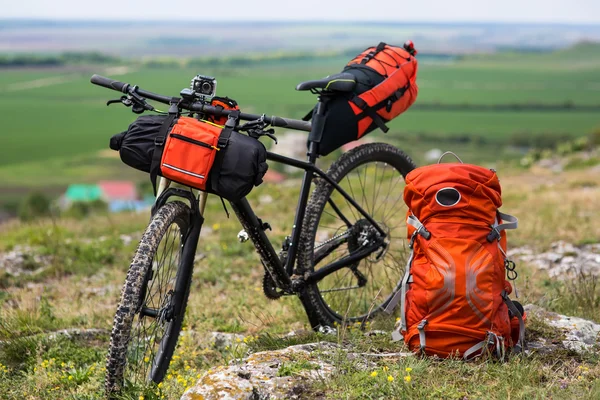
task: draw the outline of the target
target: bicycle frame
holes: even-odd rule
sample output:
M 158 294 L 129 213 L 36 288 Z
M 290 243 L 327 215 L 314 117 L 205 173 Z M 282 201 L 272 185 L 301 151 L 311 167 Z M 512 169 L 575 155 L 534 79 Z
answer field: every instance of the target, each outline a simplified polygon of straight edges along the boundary
M 237 202 L 230 202 L 233 209 L 261 257 L 262 263 L 275 282 L 278 287 L 288 294 L 296 293 L 303 284 L 316 282 L 340 269 L 353 264 L 367 256 L 379 248 L 378 244 L 367 246 L 308 275 L 304 275 L 304 271 L 294 269 L 297 259 L 301 228 L 303 224 L 312 182 L 316 176 L 323 179 L 344 197 L 378 232 L 384 239 L 386 234 L 376 221 L 342 188 L 325 172 L 314 165 L 318 155 L 318 143 L 310 139 L 320 135 L 316 135 L 314 127 L 319 128 L 319 124 L 314 123 L 309 138 L 309 150 L 307 154 L 307 162 L 287 157 L 271 152 L 267 152 L 267 159 L 272 161 L 304 170 L 304 174 L 291 233 L 291 242 L 285 266 L 281 261 L 275 249 L 265 233 L 266 227 L 262 221 L 257 217 L 247 199 L 243 199 Z M 208 193 L 200 192 L 198 199 L 198 210 L 203 217 Z M 158 184 L 157 199 L 168 188 L 171 182 L 167 179 L 161 177 Z M 348 221 L 338 208 L 333 205 L 335 211 L 343 221 Z
M 261 257 L 264 267 L 273 279 L 276 285 L 286 293 L 296 293 L 305 283 L 313 283 L 342 268 L 355 263 L 380 248 L 386 233 L 368 213 L 329 176 L 314 164 L 319 154 L 318 148 L 323 134 L 326 110 L 326 103 L 320 97 L 328 95 L 317 91 L 319 95 L 317 105 L 312 117 L 312 123 L 305 121 L 272 116 L 237 113 L 237 118 L 248 121 L 259 120 L 275 127 L 283 127 L 294 130 L 309 131 L 307 161 L 301 161 L 269 152 L 266 159 L 304 170 L 304 174 L 291 235 L 291 242 L 284 266 L 265 232 L 267 226 L 257 217 L 246 199 L 231 203 L 233 209 Z M 311 184 L 316 175 L 340 193 L 348 203 L 358 211 L 378 232 L 378 241 L 363 245 L 352 254 L 321 268 L 316 272 L 304 274 L 308 271 L 293 268 L 296 264 L 301 230 L 309 197 Z M 191 100 L 165 96 L 143 90 L 135 86 L 97 75 L 92 75 L 91 83 L 127 94 L 119 100 L 107 102 L 122 102 L 129 106 L 135 103 L 139 110 L 156 110 L 144 100 L 148 98 L 169 105 L 169 113 L 179 113 L 182 108 L 191 112 L 230 116 L 231 111 L 220 109 L 204 103 Z M 156 202 L 153 208 L 153 213 L 172 196 L 182 197 L 199 204 L 190 204 L 200 221 L 192 221 L 192 228 L 196 228 L 203 220 L 208 193 L 202 191 L 196 199 L 193 191 L 168 190 L 171 181 L 161 177 L 158 185 Z M 329 203 L 341 219 L 351 229 L 352 225 L 330 198 Z

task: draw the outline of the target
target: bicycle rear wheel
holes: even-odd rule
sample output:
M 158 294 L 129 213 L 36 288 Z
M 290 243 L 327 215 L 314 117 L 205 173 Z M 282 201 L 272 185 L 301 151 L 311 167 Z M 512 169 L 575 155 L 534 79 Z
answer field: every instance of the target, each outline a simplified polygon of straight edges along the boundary
M 187 236 L 190 231 L 190 208 L 182 202 L 176 201 L 165 204 L 156 212 L 144 234 L 131 263 L 121 295 L 112 330 L 109 352 L 107 358 L 105 388 L 109 397 L 118 393 L 143 393 L 147 384 L 151 382 L 159 383 L 163 380 L 175 348 L 182 325 L 190 287 L 197 238 Z
M 386 234 L 384 245 L 366 257 L 325 277 L 317 283 L 307 285 L 299 295 L 314 329 L 320 326 L 331 326 L 336 323 L 364 321 L 373 317 L 385 308 L 395 293 L 399 290 L 408 255 L 408 247 L 406 239 L 406 207 L 403 201 L 404 178 L 415 166 L 411 159 L 396 147 L 382 143 L 373 143 L 360 146 L 346 153 L 330 167 L 327 173 L 382 227 Z M 365 240 L 376 237 L 377 231 L 343 196 L 324 180 L 318 180 L 317 185 L 308 203 L 300 241 L 298 262 L 301 272 L 316 271 L 361 249 Z

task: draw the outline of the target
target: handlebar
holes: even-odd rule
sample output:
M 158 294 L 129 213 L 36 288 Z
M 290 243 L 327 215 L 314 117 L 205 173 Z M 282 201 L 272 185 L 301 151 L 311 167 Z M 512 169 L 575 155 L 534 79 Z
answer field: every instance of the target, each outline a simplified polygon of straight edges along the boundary
M 226 110 L 205 104 L 201 102 L 194 102 L 190 103 L 178 97 L 168 97 L 144 90 L 132 85 L 95 74 L 90 79 L 91 83 L 100 86 L 124 93 L 128 93 L 132 90 L 141 96 L 161 103 L 168 104 L 177 103 L 179 108 L 186 109 L 193 112 L 204 113 L 220 116 L 228 116 L 232 111 Z M 306 121 L 285 118 L 274 116 L 268 117 L 264 116 L 264 121 L 275 127 L 282 127 L 295 130 L 299 130 L 311 132 L 311 123 Z M 240 113 L 239 118 L 243 120 L 250 121 L 259 119 L 263 116 L 245 113 Z

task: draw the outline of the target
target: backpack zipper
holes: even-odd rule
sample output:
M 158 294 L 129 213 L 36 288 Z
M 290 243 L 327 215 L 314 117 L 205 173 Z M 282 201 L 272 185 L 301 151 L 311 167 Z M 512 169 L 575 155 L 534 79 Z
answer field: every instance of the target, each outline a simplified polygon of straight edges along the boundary
M 220 150 L 219 148 L 198 140 L 192 139 L 182 135 L 176 134 L 171 133 L 170 136 L 177 139 L 185 141 L 189 143 L 197 145 L 203 147 L 216 150 L 218 151 Z

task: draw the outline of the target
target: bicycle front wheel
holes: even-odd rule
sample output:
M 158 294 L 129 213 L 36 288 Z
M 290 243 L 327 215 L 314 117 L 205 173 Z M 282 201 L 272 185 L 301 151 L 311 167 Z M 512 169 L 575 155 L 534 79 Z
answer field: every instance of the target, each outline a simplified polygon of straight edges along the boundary
M 415 166 L 412 160 L 398 148 L 384 143 L 373 143 L 360 146 L 346 153 L 329 168 L 328 173 L 385 232 L 386 236 L 381 247 L 366 257 L 326 276 L 318 282 L 307 286 L 300 295 L 312 327 L 331 326 L 337 323 L 362 322 L 373 317 L 384 308 L 399 289 L 406 264 L 408 252 L 406 237 L 406 207 L 403 201 L 404 178 Z M 302 272 L 312 272 L 361 250 L 365 243 L 375 238 L 378 234 L 372 224 L 336 190 L 324 180 L 318 180 L 317 185 L 308 203 L 302 231 L 299 252 L 299 265 Z
M 120 302 L 114 319 L 107 362 L 105 388 L 109 397 L 119 393 L 142 393 L 149 382 L 160 383 L 165 376 L 179 336 L 189 293 L 196 242 L 186 238 L 189 231 L 191 210 L 186 204 L 176 201 L 165 204 L 159 209 L 152 219 L 143 236 L 131 263 L 121 294 Z M 185 248 L 193 245 L 193 249 Z

